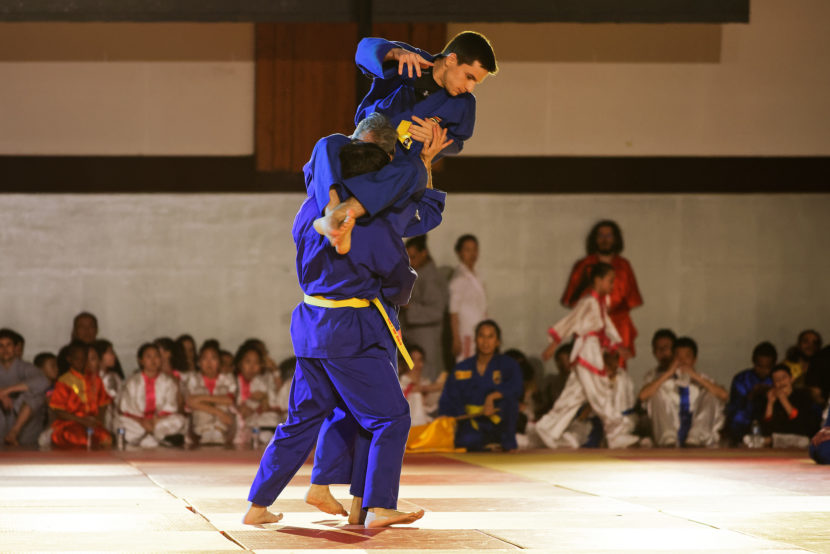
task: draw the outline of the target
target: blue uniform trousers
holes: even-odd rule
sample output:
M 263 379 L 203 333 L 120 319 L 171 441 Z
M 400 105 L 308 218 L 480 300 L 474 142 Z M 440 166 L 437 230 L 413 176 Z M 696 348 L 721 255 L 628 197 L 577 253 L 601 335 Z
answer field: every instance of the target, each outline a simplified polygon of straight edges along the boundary
M 344 407 L 352 414 L 357 425 L 372 436 L 366 442 L 365 468 L 361 470 L 349 459 L 332 460 L 345 472 L 360 471 L 365 477 L 364 506 L 396 509 L 402 461 L 410 424 L 409 409 L 389 360 L 381 348 L 371 354 L 358 357 L 323 359 L 298 357 L 290 394 L 288 419 L 277 430 L 261 459 L 260 466 L 247 499 L 257 505 L 270 506 L 309 456 L 323 422 L 337 406 Z

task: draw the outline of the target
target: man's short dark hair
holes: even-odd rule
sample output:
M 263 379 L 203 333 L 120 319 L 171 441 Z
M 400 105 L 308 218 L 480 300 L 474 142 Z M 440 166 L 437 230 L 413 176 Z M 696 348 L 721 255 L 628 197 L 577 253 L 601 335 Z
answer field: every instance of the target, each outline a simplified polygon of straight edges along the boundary
M 340 151 L 339 156 L 341 167 L 341 175 L 344 180 L 358 175 L 380 170 L 390 162 L 389 155 L 379 146 L 373 143 L 361 142 L 353 142 L 343 146 Z
M 652 348 L 653 350 L 658 340 L 666 338 L 671 340 L 673 346 L 677 339 L 676 334 L 671 330 L 667 328 L 661 328 L 656 331 L 653 336 L 651 342 Z
M 696 342 L 692 338 L 688 337 L 681 337 L 676 339 L 673 347 L 673 351 L 676 352 L 680 348 L 687 348 L 691 349 L 696 359 L 698 355 L 698 346 Z
M 458 254 L 462 249 L 463 245 L 466 241 L 473 241 L 478 246 L 478 240 L 475 235 L 471 234 L 464 234 L 458 238 L 456 242 L 454 247 L 454 251 Z
M 426 235 L 421 235 L 406 239 L 405 246 L 408 250 L 410 247 L 415 248 L 419 252 L 424 252 L 427 248 L 427 240 Z
M 773 368 L 769 375 L 771 375 L 779 371 L 783 371 L 787 373 L 788 375 L 792 376 L 792 372 L 790 367 L 786 364 L 778 364 L 773 367 Z
M 455 53 L 459 64 L 464 64 L 473 65 L 476 60 L 479 64 L 491 74 L 495 74 L 499 71 L 494 51 L 490 42 L 484 35 L 473 31 L 464 31 L 452 38 L 442 51 L 441 55 L 446 56 Z
M 594 254 L 598 252 L 597 241 L 599 230 L 603 227 L 610 227 L 614 236 L 614 245 L 612 248 L 613 254 L 620 254 L 624 248 L 624 243 L 621 230 L 619 226 L 615 221 L 606 219 L 598 222 L 593 226 L 586 240 L 586 250 L 589 255 Z
M 96 328 L 98 328 L 98 322 L 97 317 L 93 314 L 87 311 L 83 311 L 75 316 L 73 319 L 73 327 L 77 325 L 79 320 L 83 318 L 87 318 L 91 319 L 94 323 Z
M 772 358 L 774 364 L 776 362 L 778 356 L 777 351 L 775 347 L 770 341 L 765 341 L 758 344 L 753 350 L 752 355 L 752 360 L 754 364 L 759 357 L 767 357 Z
M 0 339 L 5 338 L 10 339 L 14 346 L 18 346 L 25 343 L 24 337 L 19 333 L 12 329 L 8 328 L 2 328 L 0 331 Z

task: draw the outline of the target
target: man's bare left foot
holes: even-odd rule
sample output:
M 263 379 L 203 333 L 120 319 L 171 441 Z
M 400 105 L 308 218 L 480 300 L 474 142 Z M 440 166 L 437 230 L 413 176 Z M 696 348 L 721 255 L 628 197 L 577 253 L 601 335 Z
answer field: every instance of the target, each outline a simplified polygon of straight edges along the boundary
M 335 499 L 331 493 L 328 485 L 321 485 L 311 484 L 311 485 L 305 496 L 305 502 L 315 507 L 320 511 L 334 515 L 338 515 L 347 516 L 348 514 L 342 504 Z
M 279 522 L 283 517 L 282 513 L 275 514 L 267 510 L 267 507 L 258 505 L 252 503 L 249 509 L 243 518 L 242 522 L 245 524 L 253 525 Z
M 365 523 L 365 528 L 381 528 L 399 524 L 410 524 L 424 516 L 424 510 L 420 510 L 416 512 L 402 512 L 397 510 L 378 508 L 373 508 L 368 511 Z
M 352 525 L 360 525 L 364 524 L 368 512 L 362 508 L 362 497 L 353 497 L 352 502 L 351 509 L 349 513 L 348 523 Z

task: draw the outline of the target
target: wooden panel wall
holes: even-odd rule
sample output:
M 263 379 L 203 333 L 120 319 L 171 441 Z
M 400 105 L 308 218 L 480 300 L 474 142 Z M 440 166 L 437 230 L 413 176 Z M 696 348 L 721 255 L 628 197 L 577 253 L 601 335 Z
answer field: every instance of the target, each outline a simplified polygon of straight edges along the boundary
M 352 23 L 263 23 L 256 26 L 256 165 L 258 171 L 300 171 L 310 154 L 314 144 L 321 137 L 334 133 L 351 133 L 357 101 L 355 92 L 357 73 L 354 63 L 354 54 L 357 42 L 357 25 Z M 446 24 L 408 24 L 384 23 L 373 26 L 373 35 L 406 42 L 432 52 L 440 52 L 446 41 Z

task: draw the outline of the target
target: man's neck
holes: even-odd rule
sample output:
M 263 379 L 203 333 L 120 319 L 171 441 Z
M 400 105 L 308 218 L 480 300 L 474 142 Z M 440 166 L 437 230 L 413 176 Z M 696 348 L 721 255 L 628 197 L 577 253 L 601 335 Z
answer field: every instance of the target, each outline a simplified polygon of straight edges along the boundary
M 432 71 L 433 80 L 440 86 L 443 88 L 445 87 L 445 81 L 444 77 L 446 72 L 446 58 L 442 56 L 435 59 L 434 64 Z
M 607 263 L 611 263 L 616 256 L 613 252 L 611 253 L 597 253 L 598 259 L 601 262 Z

